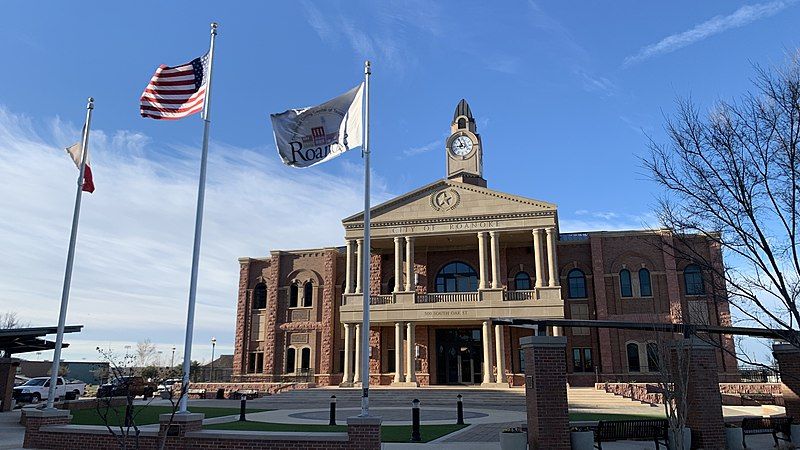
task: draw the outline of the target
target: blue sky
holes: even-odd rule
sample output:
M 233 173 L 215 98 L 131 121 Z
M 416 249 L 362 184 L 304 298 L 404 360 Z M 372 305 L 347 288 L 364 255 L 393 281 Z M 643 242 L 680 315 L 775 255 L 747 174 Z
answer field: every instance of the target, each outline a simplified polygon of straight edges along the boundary
M 210 176 L 200 287 L 195 356 L 207 359 L 209 336 L 216 335 L 222 351 L 231 351 L 238 256 L 267 254 L 268 249 L 341 244 L 340 219 L 359 210 L 360 162 L 357 152 L 303 172 L 279 166 L 267 115 L 324 101 L 361 82 L 364 59 L 372 59 L 372 136 L 376 202 L 410 190 L 444 176 L 444 143 L 454 107 L 462 96 L 469 101 L 484 142 L 484 172 L 491 188 L 557 203 L 563 231 L 635 228 L 649 222 L 656 189 L 645 178 L 637 158 L 646 152 L 646 132 L 660 141 L 663 116 L 673 112 L 675 98 L 689 96 L 706 108 L 718 99 L 732 99 L 749 88 L 752 64 L 776 65 L 799 46 L 795 25 L 800 22 L 800 2 L 790 0 L 757 2 L 576 2 L 572 1 L 444 2 L 263 2 L 225 6 L 218 2 L 156 2 L 116 3 L 6 2 L 0 40 L 6 68 L 0 75 L 0 175 L 16 182 L 0 184 L 0 249 L 0 310 L 16 310 L 28 323 L 55 324 L 72 202 L 75 169 L 60 149 L 77 140 L 87 95 L 97 98 L 92 146 L 97 192 L 85 199 L 69 322 L 87 326 L 65 358 L 95 358 L 94 346 L 120 346 L 149 337 L 165 350 L 182 342 L 201 126 L 199 116 L 171 123 L 139 118 L 138 97 L 157 65 L 183 63 L 207 51 L 209 21 L 220 22 L 215 65 Z M 311 206 L 318 212 L 310 222 L 306 211 Z

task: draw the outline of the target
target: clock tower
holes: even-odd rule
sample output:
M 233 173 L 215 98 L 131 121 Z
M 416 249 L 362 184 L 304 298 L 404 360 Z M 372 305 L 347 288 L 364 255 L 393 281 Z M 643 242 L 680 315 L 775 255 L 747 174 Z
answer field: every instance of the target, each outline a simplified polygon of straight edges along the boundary
M 446 143 L 447 178 L 456 181 L 486 187 L 486 181 L 482 175 L 482 148 L 480 135 L 477 133 L 476 124 L 470 108 L 466 100 L 462 99 L 457 105 L 451 125 L 451 134 Z

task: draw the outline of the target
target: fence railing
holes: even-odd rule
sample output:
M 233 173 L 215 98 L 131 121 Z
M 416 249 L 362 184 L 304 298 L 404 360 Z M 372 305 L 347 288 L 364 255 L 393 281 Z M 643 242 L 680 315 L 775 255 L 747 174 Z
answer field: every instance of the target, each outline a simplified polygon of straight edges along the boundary
M 535 299 L 535 290 L 517 290 L 515 291 L 506 291 L 504 295 L 506 301 L 518 301 Z
M 763 368 L 753 368 L 751 369 L 745 368 L 739 370 L 742 382 L 749 383 L 776 383 L 781 381 L 776 371 Z
M 392 294 L 383 294 L 379 295 L 370 295 L 370 305 L 377 305 L 390 304 L 394 303 L 394 298 Z
M 314 374 L 312 369 L 302 369 L 294 373 L 284 374 L 280 376 L 280 382 L 306 383 L 314 382 Z
M 439 303 L 444 302 L 448 303 L 463 302 L 474 302 L 481 301 L 478 292 L 459 292 L 457 293 L 440 293 L 418 294 L 416 297 L 415 303 Z
M 588 233 L 559 233 L 559 241 L 583 241 L 588 240 Z

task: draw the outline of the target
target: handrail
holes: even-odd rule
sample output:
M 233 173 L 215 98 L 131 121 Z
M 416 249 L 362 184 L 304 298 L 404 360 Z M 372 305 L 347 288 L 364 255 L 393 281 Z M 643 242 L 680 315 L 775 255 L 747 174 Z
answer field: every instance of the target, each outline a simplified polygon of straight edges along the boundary
M 437 293 L 419 294 L 416 296 L 415 303 L 439 303 L 443 302 L 447 303 L 462 302 L 474 302 L 481 301 L 478 292 L 456 292 L 454 293 Z
M 370 305 L 376 305 L 391 304 L 395 303 L 394 298 L 392 294 L 383 294 L 379 295 L 370 295 Z
M 535 290 L 517 290 L 515 291 L 506 291 L 504 294 L 504 300 L 509 301 L 519 301 L 530 300 L 535 299 Z

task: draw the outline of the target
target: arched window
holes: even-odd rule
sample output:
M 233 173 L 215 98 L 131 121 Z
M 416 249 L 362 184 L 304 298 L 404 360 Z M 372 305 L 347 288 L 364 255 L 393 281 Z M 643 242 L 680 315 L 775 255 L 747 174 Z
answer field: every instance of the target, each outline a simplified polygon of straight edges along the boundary
M 313 298 L 313 285 L 311 281 L 307 281 L 304 285 L 303 306 L 306 307 L 311 307 Z
M 659 349 L 657 343 L 651 342 L 646 345 L 647 360 L 648 366 L 648 371 L 653 372 L 660 372 L 660 364 Z
M 516 274 L 514 278 L 514 282 L 515 290 L 531 290 L 531 279 L 529 275 L 525 271 L 521 271 Z
M 650 274 L 649 270 L 645 268 L 641 268 L 638 272 L 639 281 L 640 289 L 640 297 L 652 297 L 652 291 Z
M 458 119 L 458 129 L 465 129 L 466 127 L 466 119 L 464 119 L 463 117 Z
M 629 372 L 640 372 L 640 368 L 639 347 L 637 343 L 628 343 L 626 347 L 628 364 L 628 368 Z
M 309 371 L 310 369 L 310 348 L 305 347 L 301 351 L 301 368 L 300 366 L 301 371 Z
M 477 273 L 472 267 L 465 263 L 461 262 L 452 262 L 443 267 L 436 276 L 435 281 L 435 289 L 437 293 L 452 292 L 472 292 L 477 291 L 478 281 Z
M 262 282 L 256 285 L 253 290 L 253 309 L 262 309 L 266 308 L 267 300 L 267 293 L 266 284 Z
M 624 269 L 619 272 L 620 286 L 621 297 L 631 297 L 633 296 L 632 292 L 631 275 L 629 270 Z
M 572 269 L 568 274 L 568 298 L 587 298 L 586 283 L 586 279 L 584 273 L 579 269 Z
M 286 358 L 286 366 L 285 373 L 295 373 L 295 362 L 296 350 L 291 347 L 287 349 Z
M 297 307 L 298 305 L 298 288 L 297 284 L 294 282 L 290 285 L 289 292 L 289 307 Z
M 685 267 L 684 272 L 684 278 L 686 291 L 686 295 L 700 295 L 704 294 L 704 284 L 702 274 L 699 266 L 692 264 Z

